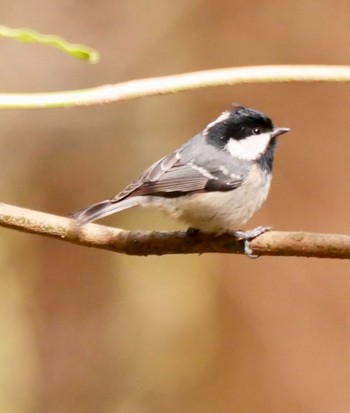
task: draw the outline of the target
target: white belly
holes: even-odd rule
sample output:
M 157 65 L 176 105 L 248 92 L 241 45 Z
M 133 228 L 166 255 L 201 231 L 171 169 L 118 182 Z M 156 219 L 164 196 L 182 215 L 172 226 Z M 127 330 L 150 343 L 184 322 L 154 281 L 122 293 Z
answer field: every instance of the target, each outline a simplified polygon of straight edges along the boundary
M 271 177 L 260 171 L 259 167 L 254 167 L 248 179 L 238 188 L 234 190 L 225 192 L 211 192 L 176 198 L 168 199 L 164 199 L 160 205 L 159 198 L 153 197 L 150 203 L 164 210 L 172 216 L 186 223 L 192 227 L 196 228 L 209 232 L 221 232 L 227 230 L 238 230 L 260 207 L 267 197 L 270 186 Z

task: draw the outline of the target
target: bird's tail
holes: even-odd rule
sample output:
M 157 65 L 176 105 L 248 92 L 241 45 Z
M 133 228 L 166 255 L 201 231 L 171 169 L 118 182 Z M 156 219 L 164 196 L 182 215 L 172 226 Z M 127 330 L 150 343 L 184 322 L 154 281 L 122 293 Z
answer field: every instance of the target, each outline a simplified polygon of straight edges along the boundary
M 138 197 L 133 197 L 117 202 L 112 200 L 108 200 L 97 203 L 90 206 L 86 208 L 83 208 L 71 214 L 71 218 L 76 220 L 80 226 L 82 225 L 96 220 L 109 215 L 138 205 L 139 201 Z

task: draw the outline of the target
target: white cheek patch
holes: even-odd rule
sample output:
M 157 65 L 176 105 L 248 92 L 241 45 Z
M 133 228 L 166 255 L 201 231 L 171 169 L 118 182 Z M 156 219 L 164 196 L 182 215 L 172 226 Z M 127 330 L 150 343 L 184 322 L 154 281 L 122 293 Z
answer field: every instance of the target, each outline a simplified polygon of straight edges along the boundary
M 231 156 L 239 158 L 243 160 L 254 160 L 258 158 L 262 154 L 265 152 L 269 144 L 271 137 L 270 133 L 264 133 L 259 135 L 252 135 L 244 139 L 238 141 L 231 138 L 228 142 L 226 146 L 227 151 L 231 154 Z

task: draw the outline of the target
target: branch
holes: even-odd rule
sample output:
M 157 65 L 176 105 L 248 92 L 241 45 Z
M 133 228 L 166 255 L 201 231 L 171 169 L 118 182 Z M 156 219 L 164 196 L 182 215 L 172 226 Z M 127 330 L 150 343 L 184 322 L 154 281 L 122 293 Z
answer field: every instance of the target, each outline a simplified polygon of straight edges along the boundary
M 20 231 L 54 238 L 80 245 L 122 253 L 141 256 L 154 255 L 195 253 L 199 254 L 211 252 L 220 253 L 243 253 L 243 243 L 228 235 L 219 236 L 200 234 L 194 238 L 188 237 L 184 231 L 170 232 L 149 232 L 125 231 L 120 229 L 93 224 L 89 224 L 79 227 L 70 219 L 0 203 L 0 226 Z M 254 254 L 277 256 L 296 256 L 326 258 L 350 258 L 350 236 L 346 235 L 271 231 L 250 242 Z
M 92 105 L 122 101 L 141 97 L 173 93 L 207 87 L 248 83 L 298 82 L 305 81 L 350 82 L 350 66 L 293 65 L 265 66 L 230 68 L 202 71 L 162 77 L 136 80 L 112 85 L 108 85 L 87 89 L 70 91 L 30 94 L 0 94 L 0 108 L 11 109 L 57 108 Z

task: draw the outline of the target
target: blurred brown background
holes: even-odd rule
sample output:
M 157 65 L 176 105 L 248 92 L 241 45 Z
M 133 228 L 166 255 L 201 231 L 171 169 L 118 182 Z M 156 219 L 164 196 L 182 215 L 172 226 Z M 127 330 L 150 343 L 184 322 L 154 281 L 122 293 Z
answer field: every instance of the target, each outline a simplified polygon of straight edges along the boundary
M 122 256 L 1 229 L 0 246 L 0 412 L 112 412 L 121 413 L 176 412 L 299 412 L 348 412 L 350 408 L 350 263 L 346 261 L 263 257 L 255 261 L 236 255 L 169 256 L 144 258 Z M 1 111 L 0 133 L 1 201 L 12 204 L 62 215 L 115 194 L 151 163 L 180 145 L 235 101 L 270 114 L 277 125 L 290 127 L 292 132 L 281 138 L 277 152 L 272 189 L 268 201 L 248 225 L 272 225 L 275 229 L 343 233 L 350 233 L 349 188 L 350 131 L 349 100 L 350 84 L 311 84 L 247 85 L 215 88 L 96 107 L 63 110 Z M 55 1 L 33 0 L 29 2 L 0 2 L 1 24 L 13 27 L 30 27 L 41 32 L 59 34 L 73 42 L 87 44 L 99 50 L 103 58 L 98 65 L 88 65 L 49 48 L 1 39 L 0 82 L 1 92 L 39 92 L 85 88 L 125 80 L 231 66 L 270 64 L 350 64 L 350 4 L 348 0 L 222 1 L 75 1 Z M 157 212 L 134 209 L 108 218 L 103 223 L 133 229 L 168 229 L 181 228 Z

